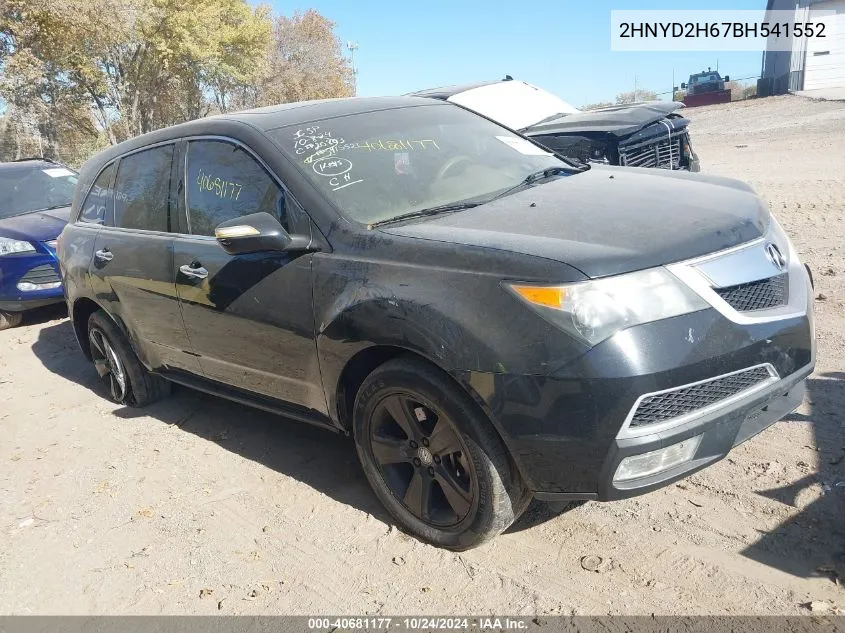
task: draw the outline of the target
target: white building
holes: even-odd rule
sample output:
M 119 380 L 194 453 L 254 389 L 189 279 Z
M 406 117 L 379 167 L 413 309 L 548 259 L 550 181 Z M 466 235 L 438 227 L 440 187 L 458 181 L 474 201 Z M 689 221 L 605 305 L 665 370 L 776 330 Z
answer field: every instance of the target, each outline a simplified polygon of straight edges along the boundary
M 845 0 L 767 0 L 767 10 L 795 11 L 795 22 L 824 22 L 826 38 L 792 38 L 792 51 L 764 51 L 761 78 L 758 85 L 758 95 L 765 96 L 795 91 L 845 87 Z M 821 11 L 835 11 L 833 15 L 821 17 Z

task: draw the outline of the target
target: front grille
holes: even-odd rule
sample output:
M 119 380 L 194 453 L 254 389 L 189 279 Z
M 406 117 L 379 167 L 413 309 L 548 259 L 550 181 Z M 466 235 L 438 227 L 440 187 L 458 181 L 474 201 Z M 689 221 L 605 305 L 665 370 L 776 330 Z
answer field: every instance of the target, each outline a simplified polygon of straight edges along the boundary
M 740 312 L 747 312 L 768 309 L 783 305 L 787 302 L 788 290 L 787 273 L 770 278 L 723 288 L 714 288 L 715 292 L 733 308 Z
M 674 137 L 671 141 L 667 138 L 655 143 L 631 148 L 620 149 L 620 161 L 623 166 L 652 168 L 679 169 L 681 158 L 681 144 L 680 137 Z
M 641 400 L 630 422 L 630 427 L 640 427 L 665 422 L 699 410 L 736 395 L 772 378 L 772 376 L 766 367 L 755 367 L 743 371 L 718 378 L 702 383 L 659 394 L 647 396 Z
M 44 264 L 30 269 L 26 274 L 22 276 L 19 282 L 26 282 L 38 285 L 60 282 L 61 280 L 57 271 L 51 264 Z

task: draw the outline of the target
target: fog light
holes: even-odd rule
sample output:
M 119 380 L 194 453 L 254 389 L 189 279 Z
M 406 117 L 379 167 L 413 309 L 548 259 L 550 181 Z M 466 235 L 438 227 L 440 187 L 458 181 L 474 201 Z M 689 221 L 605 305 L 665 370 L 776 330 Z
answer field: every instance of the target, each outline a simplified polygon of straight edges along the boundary
M 699 435 L 670 446 L 643 454 L 631 456 L 622 460 L 617 469 L 613 482 L 620 482 L 645 477 L 668 469 L 691 460 L 694 456 L 703 437 Z
M 59 288 L 61 285 L 61 281 L 57 282 L 53 282 L 40 284 L 36 284 L 29 282 L 19 282 L 17 285 L 17 289 L 23 292 L 28 292 L 32 291 L 45 290 Z

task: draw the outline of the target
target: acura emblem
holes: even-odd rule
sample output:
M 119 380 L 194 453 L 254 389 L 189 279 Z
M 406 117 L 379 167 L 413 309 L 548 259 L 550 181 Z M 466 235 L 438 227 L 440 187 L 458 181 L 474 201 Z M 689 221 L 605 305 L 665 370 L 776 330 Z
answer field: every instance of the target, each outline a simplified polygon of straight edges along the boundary
M 769 259 L 778 270 L 783 271 L 786 267 L 786 259 L 777 246 L 774 243 L 768 242 L 765 247 L 766 254 Z

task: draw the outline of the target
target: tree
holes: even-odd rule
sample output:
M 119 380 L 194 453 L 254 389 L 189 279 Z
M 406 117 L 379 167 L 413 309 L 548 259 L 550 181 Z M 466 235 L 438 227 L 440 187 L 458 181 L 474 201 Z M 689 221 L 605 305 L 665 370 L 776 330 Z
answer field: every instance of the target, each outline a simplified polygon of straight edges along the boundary
M 232 100 L 217 100 L 222 109 L 251 107 L 298 101 L 352 96 L 354 92 L 353 74 L 348 61 L 342 53 L 341 42 L 334 32 L 335 24 L 313 9 L 302 13 L 296 13 L 291 17 L 279 17 L 274 24 L 272 41 L 262 75 L 255 83 L 231 87 Z
M 244 0 L 65 0 L 59 3 L 48 0 L 6 0 L 0 16 L 0 30 L 4 35 L 0 61 L 6 69 L 22 68 L 26 63 L 45 83 L 58 87 L 91 109 L 111 143 L 160 127 L 208 114 L 207 93 L 223 75 L 241 83 L 257 77 L 270 40 L 269 12 L 263 7 L 253 8 Z M 0 97 L 10 101 L 10 87 L 0 85 Z
M 726 89 L 731 89 L 731 100 L 735 101 L 748 99 L 757 96 L 757 87 L 756 82 L 746 85 L 744 85 L 737 81 L 733 81 L 726 83 Z
M 613 106 L 615 104 L 612 102 L 598 102 L 591 104 L 587 104 L 580 108 L 583 111 L 587 111 L 602 108 Z
M 39 153 L 77 164 L 98 148 L 162 127 L 231 109 L 297 100 L 347 96 L 353 93 L 352 73 L 334 31 L 334 24 L 314 10 L 274 21 L 267 6 L 252 6 L 248 0 L 1 0 L 0 5 L 0 102 L 3 106 L 2 157 Z
M 616 104 L 627 104 L 657 100 L 657 93 L 649 90 L 635 90 L 637 91 L 626 92 L 618 94 L 616 98 Z

